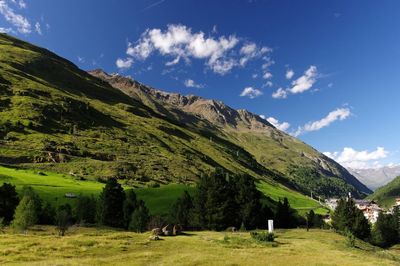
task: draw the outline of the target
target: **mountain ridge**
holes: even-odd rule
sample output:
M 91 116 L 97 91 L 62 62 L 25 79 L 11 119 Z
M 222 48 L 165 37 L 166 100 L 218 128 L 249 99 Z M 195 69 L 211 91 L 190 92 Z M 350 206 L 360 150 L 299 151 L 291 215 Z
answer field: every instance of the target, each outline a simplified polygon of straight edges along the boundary
M 367 194 L 371 191 L 350 174 L 346 169 L 308 145 L 297 139 L 276 128 L 266 120 L 262 118 L 258 115 L 244 109 L 235 110 L 221 101 L 209 99 L 194 95 L 183 95 L 176 93 L 166 92 L 143 84 L 129 77 L 124 77 L 118 74 L 108 74 L 102 70 L 99 69 L 87 72 L 92 75 L 99 78 L 144 104 L 149 104 L 150 107 L 159 105 L 168 106 L 173 109 L 178 109 L 187 113 L 193 114 L 221 128 L 226 135 L 235 143 L 239 142 L 248 144 L 248 133 L 253 138 L 258 136 L 265 141 L 266 138 L 271 138 L 275 140 L 274 146 L 283 146 L 279 149 L 289 149 L 286 143 L 290 146 L 299 145 L 302 149 L 295 155 L 298 157 L 303 157 L 317 165 L 320 173 L 330 176 L 345 176 L 350 184 L 362 189 Z M 254 151 L 254 145 L 247 145 L 246 150 L 252 154 L 255 154 L 257 160 L 265 166 L 272 161 L 262 163 L 262 155 L 257 156 L 258 151 Z M 278 171 L 288 174 L 290 169 L 279 168 Z M 158 108 L 155 108 L 162 113 L 163 111 Z M 168 112 L 163 114 L 168 116 Z M 277 161 L 273 159 L 273 164 Z

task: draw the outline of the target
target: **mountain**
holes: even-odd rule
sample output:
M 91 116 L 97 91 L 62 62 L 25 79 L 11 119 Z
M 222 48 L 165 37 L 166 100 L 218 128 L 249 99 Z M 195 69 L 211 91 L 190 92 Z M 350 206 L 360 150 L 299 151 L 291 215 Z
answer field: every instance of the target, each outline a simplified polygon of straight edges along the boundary
M 400 176 L 400 166 L 386 166 L 381 168 L 359 169 L 348 169 L 351 174 L 355 176 L 358 180 L 364 184 L 372 190 L 376 190 L 376 189 L 385 185 L 394 179 L 395 177 Z
M 382 187 L 378 188 L 374 193 L 368 196 L 370 199 L 378 201 L 381 205 L 388 207 L 392 207 L 395 202 L 395 199 L 399 197 L 400 197 L 400 176 L 398 176 L 391 181 L 387 184 Z
M 345 183 L 350 185 L 365 193 L 370 193 L 369 189 L 352 176 L 347 170 L 332 160 L 301 141 L 277 129 L 265 119 L 244 109 L 236 110 L 226 105 L 222 102 L 193 95 L 183 95 L 176 93 L 171 93 L 150 87 L 132 79 L 115 74 L 107 74 L 103 70 L 97 69 L 88 73 L 101 79 L 135 99 L 148 106 L 161 115 L 168 117 L 181 111 L 186 114 L 191 114 L 210 123 L 218 128 L 229 141 L 237 143 L 256 158 L 258 162 L 265 167 L 274 169 L 284 174 L 286 178 L 285 183 L 305 193 L 312 191 L 322 195 L 333 195 L 351 190 Z M 180 120 L 187 123 L 188 119 Z
M 371 192 L 344 168 L 306 144 L 280 131 L 257 115 L 245 110 L 236 110 L 219 101 L 205 99 L 198 96 L 186 96 L 160 91 L 128 78 L 98 70 L 87 73 L 68 61 L 47 50 L 19 40 L 5 34 L 0 34 L 0 163 L 72 174 L 84 179 L 116 177 L 131 185 L 152 181 L 162 183 L 192 183 L 201 175 L 219 167 L 230 173 L 246 173 L 269 182 L 278 182 L 304 193 L 312 192 L 321 196 L 344 195 L 349 191 L 358 196 Z

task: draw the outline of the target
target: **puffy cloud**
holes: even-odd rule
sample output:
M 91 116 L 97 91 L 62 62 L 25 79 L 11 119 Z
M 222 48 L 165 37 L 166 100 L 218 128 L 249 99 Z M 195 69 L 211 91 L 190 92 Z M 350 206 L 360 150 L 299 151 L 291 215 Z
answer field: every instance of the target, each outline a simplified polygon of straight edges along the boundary
M 116 62 L 116 66 L 121 69 L 127 69 L 131 67 L 133 63 L 133 59 L 132 58 L 128 58 L 124 60 L 125 59 L 118 58 Z
M 200 59 L 205 60 L 205 65 L 214 72 L 223 75 L 229 72 L 235 67 L 244 67 L 248 61 L 262 56 L 272 51 L 269 47 L 260 47 L 253 43 L 246 43 L 239 49 L 233 50 L 238 46 L 240 39 L 233 35 L 216 37 L 212 36 L 207 36 L 201 31 L 192 33 L 192 29 L 184 25 L 180 25 L 170 24 L 165 31 L 157 28 L 147 29 L 136 43 L 129 43 L 126 53 L 134 59 L 144 60 L 157 51 L 159 54 L 173 58 L 165 64 L 171 66 L 179 63 L 182 58 L 186 63 L 193 59 Z M 216 30 L 212 32 L 216 35 Z
M 293 81 L 292 86 L 289 90 L 290 92 L 294 94 L 301 93 L 310 89 L 316 81 L 317 72 L 317 68 L 314 66 L 310 66 L 305 72 L 303 76 L 299 77 L 297 80 Z
M 290 69 L 289 68 L 286 72 L 286 76 L 285 74 L 286 79 L 292 79 L 292 78 L 294 75 L 294 71 Z
M 288 93 L 287 92 L 287 91 L 282 88 L 279 88 L 278 90 L 272 93 L 272 97 L 276 99 L 282 99 L 287 98 Z
M 278 91 L 274 92 L 273 96 L 274 98 L 286 98 L 289 94 L 297 94 L 302 93 L 312 88 L 312 86 L 316 83 L 318 74 L 317 67 L 313 66 L 310 66 L 304 73 L 302 76 L 292 82 L 291 87 L 284 90 L 280 88 Z M 286 73 L 286 77 L 291 76 Z
M 351 113 L 350 109 L 346 108 L 339 108 L 335 110 L 330 112 L 327 116 L 319 120 L 315 121 L 309 122 L 303 126 L 298 128 L 297 131 L 293 133 L 294 136 L 298 136 L 307 132 L 316 131 L 328 126 L 332 123 L 338 120 L 344 120 L 348 118 L 351 114 Z
M 6 21 L 10 23 L 15 27 L 16 27 L 17 31 L 21 33 L 26 34 L 30 33 L 32 31 L 30 21 L 29 23 L 28 19 L 21 15 L 16 13 L 15 12 L 7 3 L 5 0 L 0 0 L 0 13 L 2 14 Z
M 186 79 L 184 82 L 184 85 L 187 87 L 200 88 L 204 88 L 204 84 L 197 84 L 194 80 L 190 79 Z
M 242 97 L 250 97 L 248 98 L 253 99 L 257 97 L 262 95 L 263 93 L 263 92 L 257 89 L 255 89 L 252 87 L 248 87 L 244 88 L 240 95 Z
M 356 169 L 364 169 L 373 167 L 379 165 L 378 160 L 386 158 L 388 154 L 384 147 L 377 147 L 376 150 L 370 152 L 366 150 L 358 151 L 354 149 L 349 147 L 345 147 L 342 152 L 324 152 L 325 155 L 333 159 L 345 167 Z
M 273 117 L 268 117 L 266 120 L 278 129 L 282 131 L 286 131 L 290 126 L 291 125 L 287 122 L 284 122 L 280 123 L 279 120 Z M 265 116 L 259 116 L 261 117 L 265 119 Z

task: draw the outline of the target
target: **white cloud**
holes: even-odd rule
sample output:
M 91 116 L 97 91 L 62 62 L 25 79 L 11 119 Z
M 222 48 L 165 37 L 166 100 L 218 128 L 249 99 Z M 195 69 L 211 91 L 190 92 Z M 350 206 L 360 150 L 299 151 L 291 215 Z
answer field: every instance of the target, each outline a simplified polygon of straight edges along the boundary
M 124 60 L 125 59 L 118 58 L 116 62 L 116 66 L 121 69 L 126 69 L 131 67 L 133 63 L 133 59 L 132 58 L 128 58 Z
M 324 152 L 325 155 L 333 159 L 345 167 L 356 169 L 361 169 L 372 168 L 380 165 L 378 160 L 386 158 L 388 154 L 384 147 L 377 147 L 376 150 L 370 152 L 366 150 L 358 151 L 354 149 L 349 147 L 345 147 L 342 152 Z
M 190 79 L 186 79 L 184 82 L 184 85 L 187 87 L 200 88 L 204 88 L 204 84 L 197 84 L 194 80 Z
M 286 79 L 292 79 L 292 78 L 294 75 L 294 71 L 290 69 L 289 68 L 286 72 L 286 76 L 285 74 Z
M 273 86 L 273 82 L 269 81 L 268 80 L 265 84 L 264 83 L 262 87 L 272 87 Z
M 265 54 L 268 53 L 272 52 L 272 49 L 268 47 L 259 47 L 254 43 L 248 43 L 244 45 L 243 45 L 240 50 L 240 54 L 242 55 L 242 58 L 240 58 L 239 63 L 241 66 L 245 66 L 248 61 L 254 58 L 256 58 L 260 57 Z
M 272 97 L 276 99 L 282 99 L 287 98 L 288 93 L 287 92 L 287 91 L 282 88 L 279 88 L 278 90 L 272 93 Z
M 315 121 L 309 122 L 303 126 L 298 128 L 297 131 L 292 134 L 297 137 L 298 136 L 307 132 L 316 131 L 328 126 L 332 123 L 338 120 L 344 120 L 348 118 L 351 114 L 350 109 L 346 108 L 339 108 L 335 110 L 330 112 L 327 116 L 319 120 Z
M 13 9 L 9 6 L 5 0 L 0 0 L 0 13 L 2 14 L 6 21 L 7 21 L 17 28 L 17 31 L 24 34 L 27 34 L 31 32 L 31 25 L 27 18 L 19 14 L 15 13 Z
M 291 125 L 287 122 L 284 122 L 280 123 L 279 120 L 273 117 L 270 117 L 266 119 L 266 120 L 278 129 L 282 131 L 286 131 L 290 126 Z M 265 116 L 259 116 L 261 117 L 265 119 Z
M 244 67 L 248 61 L 262 56 L 272 51 L 269 47 L 260 47 L 253 43 L 246 43 L 239 49 L 234 50 L 238 45 L 241 40 L 234 35 L 224 36 L 206 36 L 204 32 L 192 32 L 192 29 L 184 25 L 170 24 L 165 31 L 157 28 L 147 29 L 136 43 L 129 43 L 126 53 L 134 59 L 145 60 L 152 54 L 157 52 L 161 55 L 173 58 L 165 64 L 171 66 L 179 63 L 182 58 L 186 63 L 193 59 L 200 59 L 205 60 L 205 65 L 215 73 L 223 75 L 229 72 L 235 67 Z M 213 34 L 218 33 L 213 30 Z
M 303 76 L 300 77 L 296 80 L 292 82 L 292 88 L 289 89 L 290 92 L 294 94 L 301 93 L 310 89 L 316 81 L 317 72 L 317 68 L 314 66 L 310 66 L 305 72 Z
M 39 22 L 36 22 L 35 25 L 35 30 L 39 35 L 43 35 L 42 34 L 41 26 Z
M 312 88 L 312 87 L 315 83 L 317 80 L 317 76 L 318 74 L 317 69 L 315 66 L 311 66 L 303 73 L 305 74 L 292 82 L 292 87 L 290 88 L 285 89 L 279 88 L 278 91 L 274 92 L 272 96 L 274 98 L 287 98 L 288 94 L 295 94 L 302 93 Z M 288 73 L 286 73 L 286 77 L 288 77 Z
M 273 74 L 269 72 L 265 72 L 263 76 L 264 79 L 271 79 L 273 75 L 271 75 Z
M 9 33 L 14 31 L 10 28 L 8 28 L 0 27 L 0 33 Z
M 262 95 L 263 93 L 263 92 L 257 89 L 255 89 L 251 87 L 248 87 L 244 88 L 240 95 L 242 97 L 250 97 L 248 98 L 253 99 L 257 97 Z

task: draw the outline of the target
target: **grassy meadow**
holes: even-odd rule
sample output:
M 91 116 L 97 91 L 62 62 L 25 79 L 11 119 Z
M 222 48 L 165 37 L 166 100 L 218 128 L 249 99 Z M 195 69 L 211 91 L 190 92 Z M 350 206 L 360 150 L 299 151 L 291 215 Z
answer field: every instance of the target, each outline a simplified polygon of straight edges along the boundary
M 55 206 L 66 203 L 74 204 L 75 199 L 69 199 L 64 197 L 65 193 L 73 193 L 77 195 L 91 195 L 98 196 L 105 184 L 96 181 L 84 180 L 80 180 L 72 176 L 49 172 L 10 168 L 0 166 L 0 184 L 6 182 L 14 184 L 19 191 L 26 185 L 31 186 L 36 190 L 43 200 L 47 201 Z M 144 200 L 152 215 L 153 214 L 163 214 L 168 213 L 170 207 L 185 189 L 190 192 L 194 191 L 194 187 L 181 184 L 168 184 L 155 188 L 143 187 L 135 188 L 135 192 L 140 199 Z M 323 214 L 328 211 L 320 206 L 318 202 L 295 191 L 290 190 L 278 184 L 273 184 L 261 181 L 257 183 L 258 189 L 265 195 L 275 200 L 278 200 L 287 197 L 292 207 L 296 209 L 301 213 L 314 209 L 318 213 Z M 128 189 L 133 187 L 128 186 L 123 186 Z
M 69 265 L 286 265 L 379 265 L 400 265 L 400 250 L 395 248 L 388 250 L 383 250 L 362 242 L 356 242 L 356 248 L 350 248 L 346 246 L 344 237 L 330 231 L 297 229 L 276 231 L 277 238 L 274 243 L 264 243 L 258 242 L 250 237 L 249 233 L 213 232 L 206 231 L 200 232 L 189 232 L 185 235 L 173 237 L 164 237 L 159 241 L 149 241 L 149 233 L 138 234 L 107 229 L 81 228 L 75 227 L 68 231 L 66 237 L 58 237 L 54 227 L 36 227 L 26 235 L 7 233 L 0 235 L 0 265 Z

